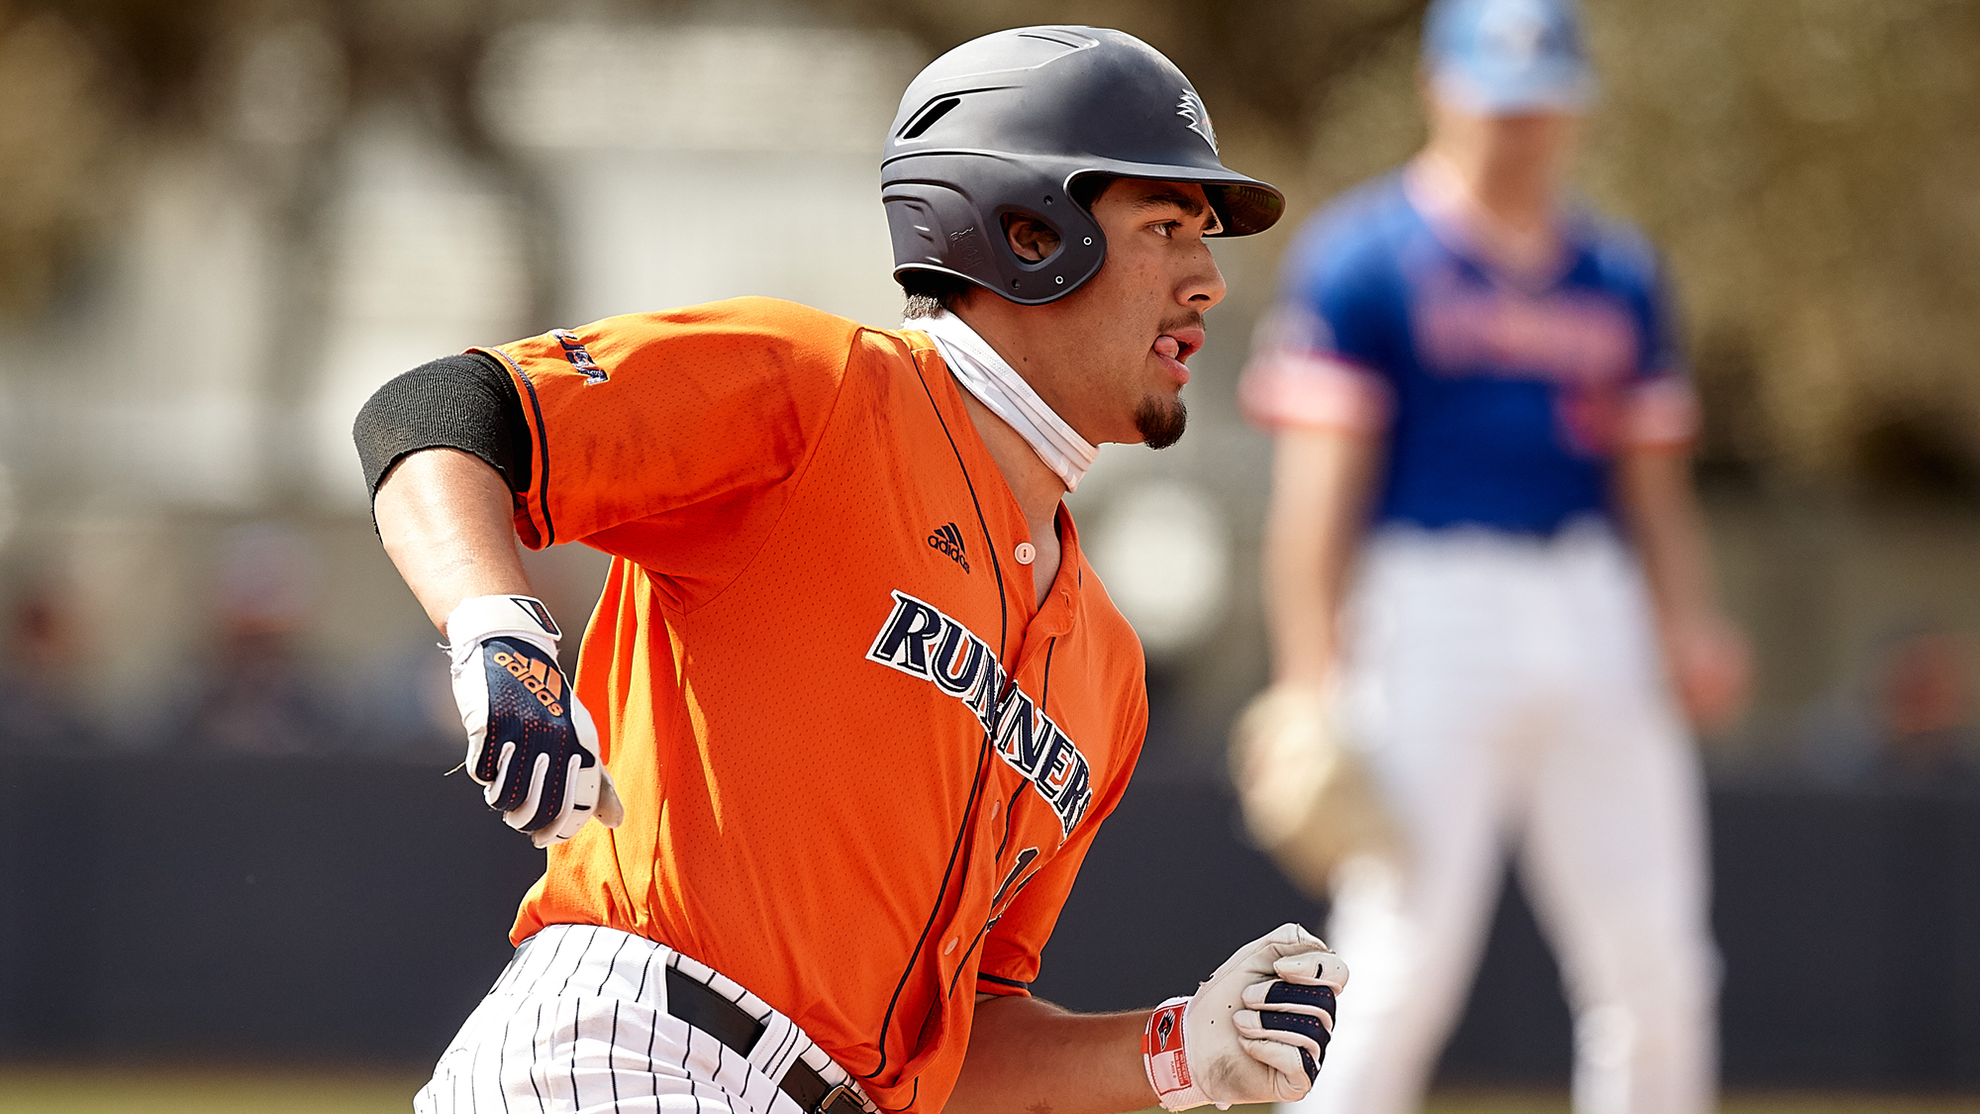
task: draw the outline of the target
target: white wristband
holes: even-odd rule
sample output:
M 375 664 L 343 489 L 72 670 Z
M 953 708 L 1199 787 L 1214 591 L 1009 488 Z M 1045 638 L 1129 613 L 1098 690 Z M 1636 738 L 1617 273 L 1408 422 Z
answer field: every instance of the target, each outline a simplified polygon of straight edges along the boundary
M 1192 1077 L 1187 1058 L 1184 1037 L 1184 1024 L 1190 998 L 1176 997 L 1164 1002 L 1151 1014 L 1144 1033 L 1144 1069 L 1161 1105 L 1167 1110 L 1178 1111 L 1212 1102 Z
M 449 614 L 446 625 L 450 654 L 458 666 L 479 643 L 492 636 L 511 636 L 525 639 L 554 656 L 561 633 L 544 604 L 534 597 L 518 595 L 487 595 L 466 599 Z

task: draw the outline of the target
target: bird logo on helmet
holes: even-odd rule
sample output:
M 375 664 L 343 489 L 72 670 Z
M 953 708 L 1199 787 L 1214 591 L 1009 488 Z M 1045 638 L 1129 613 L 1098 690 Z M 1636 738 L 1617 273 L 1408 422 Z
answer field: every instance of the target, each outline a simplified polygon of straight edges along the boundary
M 964 43 L 935 60 L 909 85 L 886 141 L 881 167 L 882 191 L 895 253 L 895 276 L 917 270 L 957 276 L 1020 304 L 1044 304 L 1071 293 L 1101 268 L 1106 242 L 1098 224 L 1078 199 L 1077 180 L 1098 175 L 1200 184 L 1220 221 L 1220 235 L 1248 235 L 1268 229 L 1283 214 L 1284 198 L 1276 188 L 1222 166 L 1208 109 L 1180 69 L 1147 44 L 1120 31 L 1078 26 L 1036 26 L 1002 31 Z M 1007 219 L 1018 214 L 1041 221 L 1058 233 L 1061 247 L 1036 263 L 1016 256 L 1003 233 Z
M 1176 114 L 1189 120 L 1188 128 L 1202 136 L 1209 144 L 1214 155 L 1218 151 L 1214 128 L 1210 119 L 1207 107 L 1193 89 L 1184 89 L 1181 94 Z

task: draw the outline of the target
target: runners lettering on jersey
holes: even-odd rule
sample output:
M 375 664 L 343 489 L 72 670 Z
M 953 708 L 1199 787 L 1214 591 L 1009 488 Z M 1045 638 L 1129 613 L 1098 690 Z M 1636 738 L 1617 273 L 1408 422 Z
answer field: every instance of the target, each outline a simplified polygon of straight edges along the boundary
M 870 660 L 928 680 L 964 703 L 994 740 L 997 755 L 1028 779 L 1057 814 L 1065 834 L 1069 836 L 1091 803 L 1090 764 L 1077 747 L 1027 693 L 1011 683 L 988 645 L 959 622 L 913 596 L 894 591 L 894 607 L 867 654 Z

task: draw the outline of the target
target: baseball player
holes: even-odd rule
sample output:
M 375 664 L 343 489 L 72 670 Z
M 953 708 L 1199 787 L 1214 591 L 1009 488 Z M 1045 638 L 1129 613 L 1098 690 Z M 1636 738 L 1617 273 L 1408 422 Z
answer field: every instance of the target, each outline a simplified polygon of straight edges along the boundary
M 472 775 L 494 807 L 549 854 L 514 923 L 515 958 L 443 1056 L 416 1110 L 654 1110 L 775 1114 L 1051 1109 L 1070 1114 L 1298 1098 L 1315 1078 L 1346 969 L 1318 940 L 1290 924 L 1240 949 L 1191 995 L 1150 1011 L 1076 1016 L 1028 996 L 1044 944 L 1099 822 L 1119 802 L 1142 740 L 1146 714 L 1140 647 L 1087 564 L 1063 503 L 1105 441 L 1169 444 L 1183 432 L 1182 385 L 1224 283 L 1203 240 L 1264 230 L 1283 208 L 1277 191 L 1222 166 L 1208 112 L 1182 73 L 1147 45 L 1114 30 L 1044 26 L 992 34 L 944 54 L 910 85 L 886 142 L 882 189 L 911 320 L 903 330 L 872 329 L 797 305 L 754 298 L 616 318 L 440 360 L 394 380 L 367 404 L 356 429 L 384 545 L 450 644 Z M 515 553 L 516 537 L 531 548 L 580 540 L 614 557 L 572 684 L 555 666 L 560 624 L 530 593 Z
M 1276 692 L 1325 693 L 1342 745 L 1356 751 L 1401 835 L 1398 854 L 1353 856 L 1336 868 L 1329 937 L 1356 966 L 1356 1019 L 1302 1110 L 1314 1114 L 1397 1114 L 1414 1108 L 1467 993 L 1508 846 L 1517 853 L 1524 887 L 1560 960 L 1575 1019 L 1575 1108 L 1583 1114 L 1702 1114 L 1714 1103 L 1716 958 L 1709 933 L 1700 775 L 1684 718 L 1711 725 L 1737 712 L 1746 679 L 1744 642 L 1718 609 L 1685 462 L 1698 423 L 1656 258 L 1638 233 L 1564 200 L 1560 180 L 1592 84 L 1572 0 L 1436 0 L 1428 11 L 1422 60 L 1431 139 L 1406 168 L 1353 191 L 1301 230 L 1284 261 L 1280 299 L 1240 387 L 1249 415 L 1278 434 L 1265 560 Z

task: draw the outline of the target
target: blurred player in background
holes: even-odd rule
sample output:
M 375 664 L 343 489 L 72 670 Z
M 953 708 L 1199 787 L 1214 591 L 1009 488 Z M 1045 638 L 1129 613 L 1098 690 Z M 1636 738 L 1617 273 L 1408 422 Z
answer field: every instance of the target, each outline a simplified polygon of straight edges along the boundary
M 1280 774 L 1302 779 L 1287 753 L 1321 761 L 1328 737 L 1359 761 L 1398 838 L 1338 862 L 1329 937 L 1356 969 L 1356 1004 L 1326 1074 L 1299 1107 L 1310 1114 L 1400 1114 L 1415 1107 L 1468 992 L 1510 844 L 1532 904 L 1560 960 L 1576 1024 L 1575 1108 L 1583 1114 L 1704 1114 L 1715 1095 L 1715 951 L 1709 934 L 1701 775 L 1685 720 L 1709 728 L 1738 713 L 1748 672 L 1745 642 L 1717 605 L 1686 452 L 1699 426 L 1657 257 L 1638 233 L 1565 200 L 1562 181 L 1592 85 L 1572 0 L 1437 0 L 1428 12 L 1422 63 L 1431 139 L 1405 169 L 1361 187 L 1312 220 L 1288 249 L 1279 300 L 1241 385 L 1248 415 L 1277 434 L 1265 572 L 1275 677 L 1251 732 L 1307 741 L 1279 749 Z
M 1170 444 L 1183 433 L 1182 385 L 1225 284 L 1203 238 L 1264 230 L 1284 206 L 1278 191 L 1223 167 L 1204 103 L 1169 61 L 1131 36 L 1097 28 L 1041 27 L 992 34 L 944 54 L 911 84 L 887 141 L 882 186 L 910 319 L 901 330 L 873 329 L 794 304 L 754 298 L 611 319 L 438 361 L 387 384 L 360 415 L 357 433 L 385 546 L 451 647 L 471 777 L 550 856 L 513 929 L 518 955 L 446 1053 L 415 1107 L 421 1112 L 524 1109 L 820 1114 L 1048 1109 L 1070 1114 L 1296 1099 L 1308 1090 L 1327 1040 L 1341 961 L 1294 924 L 1244 946 L 1189 997 L 1122 1014 L 1074 1015 L 1029 996 L 1041 952 L 1097 826 L 1126 790 L 1147 717 L 1140 647 L 1084 559 L 1063 501 L 1105 441 Z M 530 591 L 514 547 L 518 534 L 532 547 L 580 540 L 615 557 L 571 686 L 556 665 L 557 624 Z M 693 220 L 692 198 L 654 198 Z

